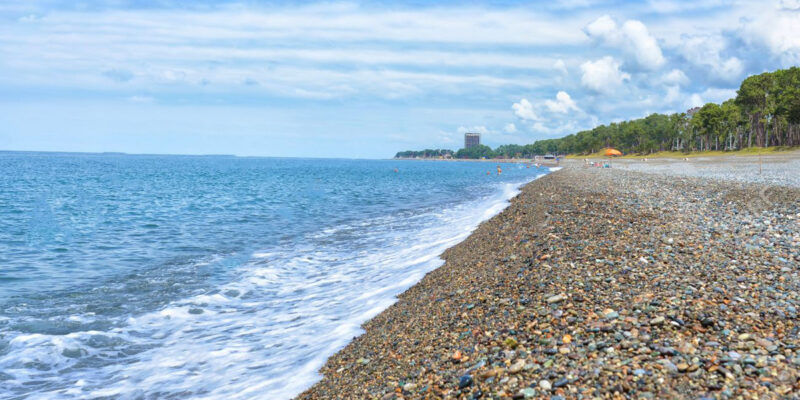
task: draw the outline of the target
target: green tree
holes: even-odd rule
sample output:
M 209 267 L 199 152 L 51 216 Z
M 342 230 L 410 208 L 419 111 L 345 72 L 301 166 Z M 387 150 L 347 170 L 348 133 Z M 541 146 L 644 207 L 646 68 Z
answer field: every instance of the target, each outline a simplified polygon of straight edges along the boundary
M 484 145 L 478 145 L 468 148 L 463 148 L 457 151 L 455 157 L 461 159 L 470 159 L 493 158 L 495 155 L 494 151 L 488 146 Z

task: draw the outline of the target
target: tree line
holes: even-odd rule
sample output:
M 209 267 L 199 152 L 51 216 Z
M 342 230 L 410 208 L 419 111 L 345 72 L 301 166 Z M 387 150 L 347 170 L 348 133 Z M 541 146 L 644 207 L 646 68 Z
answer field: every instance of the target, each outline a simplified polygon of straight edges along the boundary
M 625 153 L 648 154 L 661 151 L 680 151 L 684 152 L 718 150 L 728 151 L 754 147 L 781 146 L 800 146 L 800 67 L 792 68 L 750 76 L 743 81 L 735 97 L 720 104 L 709 103 L 682 113 L 664 114 L 652 114 L 643 118 L 600 126 L 555 139 L 540 140 L 528 145 L 502 145 L 493 150 L 487 146 L 482 145 L 454 152 L 444 149 L 456 158 L 528 158 L 549 153 L 570 154 L 591 154 L 608 147 L 613 147 Z
M 444 149 L 424 149 L 426 150 L 417 151 L 409 150 L 396 153 L 395 158 L 441 158 L 447 156 L 453 156 L 454 152 L 452 150 Z
M 607 147 L 613 147 L 626 153 L 647 154 L 665 150 L 678 151 L 739 150 L 752 147 L 783 146 L 800 146 L 800 68 L 793 68 L 751 76 L 744 80 L 737 92 L 737 96 L 720 104 L 708 103 L 698 108 L 694 108 L 684 113 L 665 114 L 653 114 L 644 118 L 601 126 L 557 139 L 537 141 L 539 149 L 553 152 L 577 154 L 590 154 Z

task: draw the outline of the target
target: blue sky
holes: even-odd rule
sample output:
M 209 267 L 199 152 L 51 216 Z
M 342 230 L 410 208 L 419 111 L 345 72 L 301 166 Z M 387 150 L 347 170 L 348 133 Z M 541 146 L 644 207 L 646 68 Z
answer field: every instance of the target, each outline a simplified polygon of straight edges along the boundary
M 582 0 L 530 2 L 508 1 L 318 2 L 200 1 L 33 1 L 0 3 L 0 150 L 25 150 L 276 156 L 386 158 L 403 149 L 460 148 L 464 131 L 479 131 L 489 146 L 557 137 L 609 122 L 641 117 L 653 112 L 676 112 L 710 101 L 719 102 L 735 96 L 735 89 L 745 76 L 800 64 L 800 0 L 734 1 L 730 0 L 660 1 L 622 1 Z

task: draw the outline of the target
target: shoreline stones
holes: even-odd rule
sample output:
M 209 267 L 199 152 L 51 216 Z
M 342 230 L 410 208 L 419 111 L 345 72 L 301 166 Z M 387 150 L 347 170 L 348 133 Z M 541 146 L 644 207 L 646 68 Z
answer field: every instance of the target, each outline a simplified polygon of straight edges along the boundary
M 400 296 L 399 301 L 364 325 L 365 332 L 328 360 L 321 371 L 324 378 L 297 398 L 304 399 L 364 398 L 369 399 L 429 398 L 433 399 L 592 398 L 792 398 L 800 396 L 800 326 L 797 319 L 800 300 L 800 190 L 786 188 L 639 173 L 617 169 L 584 169 L 568 167 L 528 184 L 506 210 L 481 225 L 468 239 L 443 253 L 446 262 Z
M 540 381 L 539 381 L 538 385 L 542 390 L 546 391 L 550 391 L 552 388 L 552 384 L 547 380 L 542 380 Z
M 567 299 L 567 298 L 564 294 L 561 294 L 553 296 L 547 298 L 546 301 L 548 304 L 552 304 L 561 302 Z

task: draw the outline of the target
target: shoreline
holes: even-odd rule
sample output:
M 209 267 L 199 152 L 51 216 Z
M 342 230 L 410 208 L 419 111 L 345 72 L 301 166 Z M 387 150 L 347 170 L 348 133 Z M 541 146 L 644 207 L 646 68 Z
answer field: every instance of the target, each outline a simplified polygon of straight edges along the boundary
M 779 157 L 800 157 L 800 148 L 796 147 L 784 148 L 768 147 L 770 148 L 750 148 L 745 150 L 729 151 L 712 150 L 706 151 L 699 151 L 684 153 L 680 151 L 663 151 L 650 154 L 640 154 L 632 153 L 617 157 L 612 158 L 616 160 L 640 160 L 647 159 L 651 161 L 656 160 L 682 160 L 686 158 L 746 158 L 763 156 L 764 157 L 772 156 Z M 601 152 L 584 155 L 578 154 L 571 154 L 564 157 L 568 160 L 597 159 L 609 159 Z
M 791 267 L 799 261 L 796 218 L 800 193 L 798 189 L 680 177 L 676 178 L 617 169 L 602 170 L 569 167 L 529 182 L 502 212 L 481 224 L 467 239 L 442 253 L 445 263 L 399 296 L 397 302 L 363 325 L 365 332 L 329 359 L 321 371 L 324 378 L 296 398 L 303 399 L 344 398 L 470 398 L 478 394 L 486 398 L 568 397 L 617 395 L 646 397 L 760 395 L 780 396 L 794 393 L 800 362 L 794 320 L 800 300 L 789 288 L 800 279 Z M 744 223 L 767 238 L 777 228 L 784 239 L 771 247 L 734 228 Z M 776 290 L 787 300 L 764 305 L 763 299 Z M 759 367 L 771 379 L 768 386 L 751 371 Z M 764 275 L 778 276 L 785 285 L 776 289 Z M 757 286 L 751 290 L 738 289 L 744 282 Z
M 555 167 L 564 165 L 553 160 L 516 159 L 445 159 L 423 158 L 392 158 L 393 161 L 426 161 L 449 162 L 474 162 L 497 163 L 524 164 L 533 164 L 537 163 L 545 167 Z

